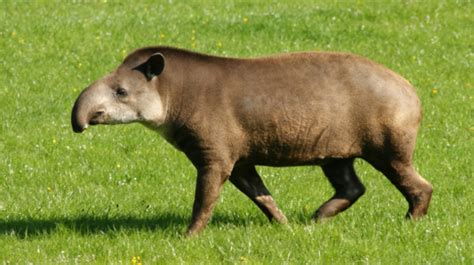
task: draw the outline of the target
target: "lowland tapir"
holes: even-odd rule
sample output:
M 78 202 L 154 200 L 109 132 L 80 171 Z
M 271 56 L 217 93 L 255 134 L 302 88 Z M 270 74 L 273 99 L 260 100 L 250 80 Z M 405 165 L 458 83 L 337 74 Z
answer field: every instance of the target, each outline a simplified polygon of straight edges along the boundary
M 354 170 L 354 158 L 362 158 L 386 176 L 405 197 L 409 205 L 407 217 L 416 218 L 426 215 L 432 192 L 432 186 L 416 172 L 412 161 L 417 132 L 422 116 L 420 101 L 410 83 L 394 72 L 365 58 L 344 53 L 307 52 L 283 54 L 258 58 L 227 58 L 207 55 L 176 48 L 159 46 L 138 49 L 127 56 L 118 68 L 85 89 L 76 100 L 72 112 L 72 127 L 75 132 L 83 132 L 89 125 L 106 124 L 120 124 L 138 122 L 158 132 L 170 143 L 185 154 L 197 169 L 197 179 L 192 217 L 187 233 L 191 235 L 199 233 L 208 223 L 223 184 L 228 180 L 253 201 L 269 219 L 282 223 L 287 222 L 256 170 L 255 165 L 276 166 L 320 165 L 336 193 L 315 212 L 313 218 L 319 220 L 333 216 L 347 209 L 366 191 Z

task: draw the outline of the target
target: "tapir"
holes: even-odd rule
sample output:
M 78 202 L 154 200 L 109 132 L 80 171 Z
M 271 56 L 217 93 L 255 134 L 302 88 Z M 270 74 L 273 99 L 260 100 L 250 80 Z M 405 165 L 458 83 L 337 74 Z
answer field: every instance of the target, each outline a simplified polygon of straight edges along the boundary
M 422 117 L 421 104 L 412 85 L 399 75 L 383 66 L 363 57 L 347 53 L 325 52 L 299 52 L 252 58 L 237 58 L 212 56 L 172 47 L 157 46 L 141 48 L 130 53 L 117 68 L 82 91 L 73 106 L 71 119 L 74 132 L 83 132 L 89 125 L 139 123 L 158 132 L 170 143 L 185 154 L 197 170 L 196 187 L 191 221 L 187 231 L 188 235 L 198 234 L 207 225 L 223 185 L 228 180 L 255 203 L 271 221 L 286 223 L 287 219 L 279 208 L 256 170 L 257 165 L 280 167 L 310 165 L 319 165 L 334 189 L 334 195 L 317 209 L 312 217 L 316 221 L 331 217 L 349 208 L 366 191 L 354 169 L 354 159 L 361 158 L 385 175 L 405 197 L 409 206 L 407 217 L 416 219 L 426 214 L 433 190 L 431 184 L 419 175 L 412 162 L 417 133 Z

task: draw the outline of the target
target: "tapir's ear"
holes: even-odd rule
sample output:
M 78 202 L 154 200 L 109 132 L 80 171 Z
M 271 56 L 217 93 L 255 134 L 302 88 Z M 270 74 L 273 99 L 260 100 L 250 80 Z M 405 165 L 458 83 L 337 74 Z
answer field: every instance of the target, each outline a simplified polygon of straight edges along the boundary
M 163 72 L 165 62 L 164 61 L 164 56 L 160 53 L 155 53 L 150 56 L 150 57 L 146 62 L 139 66 L 134 69 L 138 70 L 144 74 L 148 80 L 150 80 L 154 77 L 157 76 Z

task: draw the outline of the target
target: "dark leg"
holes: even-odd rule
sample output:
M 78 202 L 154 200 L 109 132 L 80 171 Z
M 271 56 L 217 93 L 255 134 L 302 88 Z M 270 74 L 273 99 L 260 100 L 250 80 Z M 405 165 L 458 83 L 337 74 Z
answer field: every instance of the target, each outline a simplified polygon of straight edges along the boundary
M 365 188 L 358 178 L 354 170 L 353 165 L 354 159 L 349 159 L 345 160 L 336 160 L 326 165 L 322 166 L 323 171 L 335 190 L 335 194 L 317 210 L 313 217 L 313 219 L 319 220 L 331 217 L 349 208 L 358 198 L 364 194 Z
M 409 204 L 409 209 L 406 217 L 416 219 L 421 217 L 427 213 L 428 208 L 433 190 L 431 184 L 428 182 L 418 174 L 410 162 L 392 161 L 384 163 L 370 163 L 376 168 L 384 174 L 397 188 L 405 197 Z
M 249 166 L 241 166 L 235 167 L 230 177 L 230 181 L 241 191 L 249 197 L 263 212 L 269 219 L 270 221 L 275 220 L 280 223 L 286 223 L 287 219 L 277 206 L 270 193 L 265 186 L 263 182 L 255 169 L 253 165 Z
M 219 196 L 221 188 L 228 176 L 220 167 L 206 167 L 198 170 L 198 174 L 195 194 L 195 198 L 192 215 L 192 219 L 187 232 L 188 235 L 198 234 L 207 224 L 211 216 L 212 211 Z

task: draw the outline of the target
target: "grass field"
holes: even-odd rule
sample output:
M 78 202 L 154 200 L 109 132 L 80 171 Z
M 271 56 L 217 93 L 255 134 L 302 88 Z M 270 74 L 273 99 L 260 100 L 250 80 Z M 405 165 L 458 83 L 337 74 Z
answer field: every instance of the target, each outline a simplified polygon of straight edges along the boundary
M 85 4 L 45 1 L 0 1 L 0 263 L 42 263 L 209 264 L 213 263 L 276 264 L 474 264 L 474 191 L 473 187 L 474 111 L 474 4 L 470 1 L 337 1 L 304 1 L 206 1 L 189 3 L 185 1 L 139 2 L 100 1 Z M 401 194 L 379 173 L 362 161 L 357 161 L 357 170 L 368 191 L 352 208 L 325 224 L 313 224 L 308 221 L 314 210 L 332 195 L 332 189 L 318 167 L 274 168 L 260 167 L 259 171 L 291 223 L 287 226 L 271 225 L 254 205 L 231 185 L 226 185 L 209 227 L 198 237 L 189 239 L 182 237 L 190 217 L 195 183 L 195 170 L 183 155 L 175 150 L 155 133 L 139 125 L 94 127 L 82 135 L 73 134 L 70 124 L 70 112 L 75 99 L 83 88 L 118 65 L 127 53 L 138 47 L 157 44 L 175 46 L 218 55 L 246 57 L 290 51 L 312 50 L 353 52 L 368 57 L 397 71 L 413 83 L 423 103 L 424 117 L 417 144 L 415 163 L 420 173 L 433 184 L 435 190 L 428 217 L 416 223 L 404 220 L 407 204 Z

